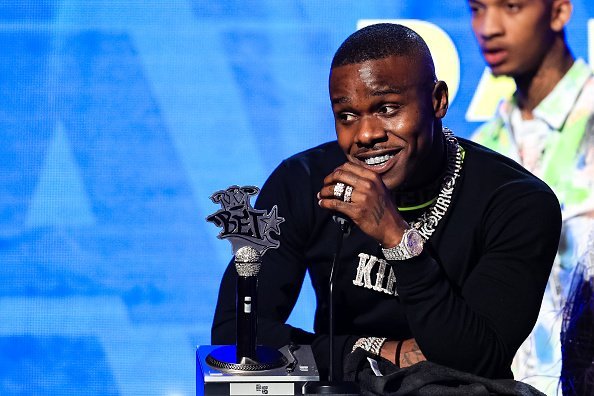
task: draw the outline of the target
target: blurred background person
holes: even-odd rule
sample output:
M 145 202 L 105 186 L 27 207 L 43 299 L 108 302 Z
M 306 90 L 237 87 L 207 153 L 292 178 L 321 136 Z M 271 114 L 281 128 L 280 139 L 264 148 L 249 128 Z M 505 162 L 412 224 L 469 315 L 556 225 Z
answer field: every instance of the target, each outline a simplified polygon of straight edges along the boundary
M 592 121 L 594 110 L 594 80 L 590 67 L 581 59 L 576 59 L 567 44 L 565 28 L 572 14 L 572 3 L 568 0 L 527 0 L 511 1 L 489 0 L 470 0 L 472 27 L 483 56 L 494 76 L 509 76 L 515 80 L 516 90 L 512 97 L 501 102 L 493 119 L 479 127 L 472 139 L 513 158 L 552 187 L 559 199 L 563 209 L 563 231 L 558 253 L 545 294 L 538 321 L 531 335 L 516 354 L 513 367 L 516 379 L 530 383 L 548 394 L 556 394 L 561 366 L 561 351 L 559 337 L 562 319 L 561 312 L 567 297 L 572 272 L 587 249 L 594 210 L 594 146 Z

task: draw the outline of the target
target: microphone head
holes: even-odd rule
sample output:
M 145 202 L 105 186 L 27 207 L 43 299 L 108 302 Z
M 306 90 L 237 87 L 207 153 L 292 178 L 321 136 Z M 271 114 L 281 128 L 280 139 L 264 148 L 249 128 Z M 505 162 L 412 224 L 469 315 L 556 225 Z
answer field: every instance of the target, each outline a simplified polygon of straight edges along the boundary
M 238 275 L 242 277 L 248 277 L 257 276 L 260 269 L 261 263 L 261 255 L 257 250 L 250 246 L 246 246 L 239 248 L 236 252 L 234 262 Z
M 337 223 L 341 231 L 347 236 L 349 235 L 353 224 L 352 220 L 341 213 L 336 212 L 338 213 L 333 214 L 333 219 L 335 223 Z

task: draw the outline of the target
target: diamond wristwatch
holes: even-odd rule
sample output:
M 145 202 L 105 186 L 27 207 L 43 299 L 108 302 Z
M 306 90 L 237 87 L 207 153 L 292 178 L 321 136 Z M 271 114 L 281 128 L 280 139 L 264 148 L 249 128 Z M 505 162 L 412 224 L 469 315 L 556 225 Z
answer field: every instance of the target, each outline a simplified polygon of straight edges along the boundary
M 423 249 L 424 240 L 420 233 L 414 228 L 410 228 L 405 231 L 399 244 L 391 248 L 381 248 L 385 258 L 389 260 L 406 260 L 416 256 L 420 255 Z

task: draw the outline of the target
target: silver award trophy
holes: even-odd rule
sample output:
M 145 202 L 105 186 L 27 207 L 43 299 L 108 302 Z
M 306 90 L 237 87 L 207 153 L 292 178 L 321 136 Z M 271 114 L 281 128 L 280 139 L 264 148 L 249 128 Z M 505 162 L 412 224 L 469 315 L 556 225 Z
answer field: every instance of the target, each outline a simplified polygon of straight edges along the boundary
M 280 242 L 274 239 L 270 232 L 280 235 L 279 226 L 285 219 L 278 216 L 276 204 L 268 214 L 265 210 L 255 210 L 250 203 L 250 197 L 257 194 L 259 189 L 253 186 L 232 186 L 227 189 L 215 192 L 211 197 L 212 202 L 221 204 L 221 209 L 206 218 L 210 222 L 222 228 L 217 238 L 229 240 L 232 246 L 237 273 L 236 328 L 236 346 L 223 346 L 212 351 L 206 358 L 207 364 L 218 369 L 245 372 L 268 370 L 287 365 L 288 361 L 278 350 L 257 344 L 257 277 L 261 264 L 261 256 L 269 249 L 279 247 Z
M 201 396 L 236 395 L 295 395 L 312 394 L 308 389 L 319 382 L 319 374 L 310 345 L 289 344 L 277 349 L 257 344 L 257 296 L 258 274 L 262 264 L 261 257 L 269 249 L 277 249 L 281 243 L 271 234 L 280 235 L 280 224 L 286 220 L 278 215 L 277 205 L 273 206 L 270 211 L 254 209 L 250 203 L 250 198 L 258 193 L 259 189 L 253 186 L 232 186 L 224 190 L 217 191 L 210 197 L 213 202 L 221 205 L 221 209 L 206 218 L 221 229 L 218 238 L 227 240 L 231 243 L 234 256 L 234 264 L 237 271 L 236 324 L 236 345 L 199 345 L 196 352 L 196 394 Z M 323 390 L 327 394 L 324 387 L 316 387 Z

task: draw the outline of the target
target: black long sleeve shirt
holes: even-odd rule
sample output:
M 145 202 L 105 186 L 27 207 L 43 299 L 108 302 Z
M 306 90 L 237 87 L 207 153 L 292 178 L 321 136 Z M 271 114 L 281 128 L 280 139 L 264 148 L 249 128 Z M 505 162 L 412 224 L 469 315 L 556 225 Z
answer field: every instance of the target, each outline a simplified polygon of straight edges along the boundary
M 335 373 L 340 373 L 344 356 L 349 353 L 356 339 L 363 336 L 378 336 L 396 340 L 414 338 L 428 360 L 457 369 L 492 378 L 512 378 L 510 364 L 515 353 L 534 325 L 558 245 L 561 222 L 559 203 L 549 187 L 513 161 L 469 141 L 459 138 L 465 154 L 461 175 L 457 182 L 449 209 L 419 256 L 405 261 L 386 261 L 378 243 L 355 227 L 343 244 L 335 288 Z M 323 185 L 323 179 L 346 159 L 335 142 L 330 142 L 296 155 L 282 162 L 263 186 L 255 207 L 269 209 L 276 204 L 285 222 L 281 224 L 280 248 L 265 252 L 259 278 L 258 343 L 280 348 L 292 341 L 312 346 L 319 368 L 323 370 L 328 367 L 328 283 L 338 230 L 330 212 L 318 207 L 316 195 Z M 222 280 L 212 331 L 212 344 L 233 344 L 235 340 L 235 270 L 231 262 Z M 285 323 L 298 297 L 307 270 L 310 274 L 317 301 L 313 335 Z M 402 212 L 409 222 L 420 215 L 421 211 Z

